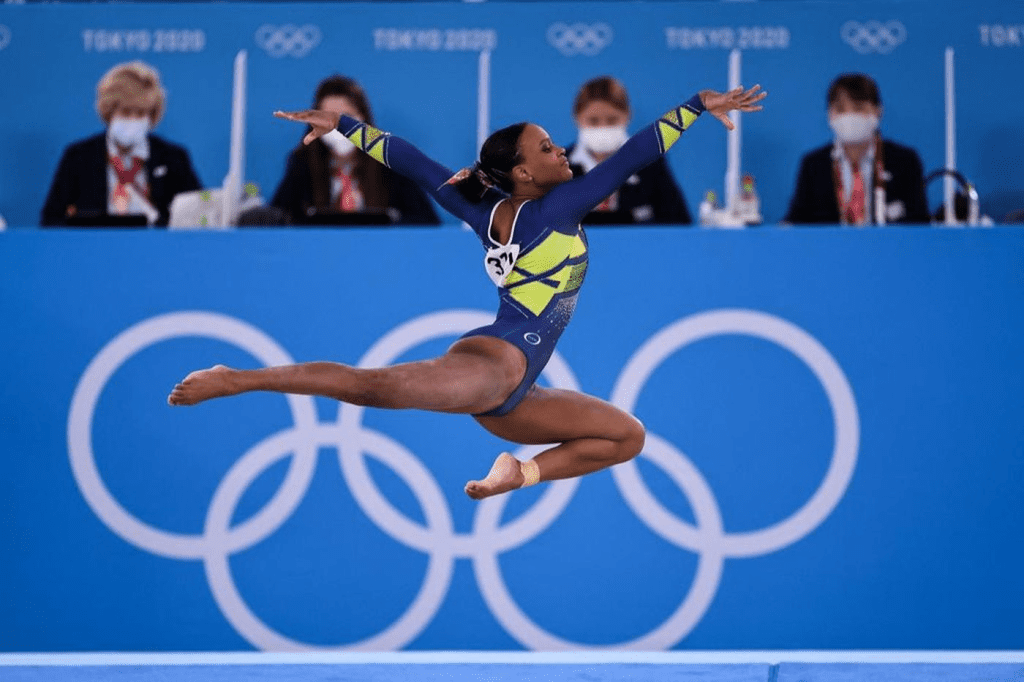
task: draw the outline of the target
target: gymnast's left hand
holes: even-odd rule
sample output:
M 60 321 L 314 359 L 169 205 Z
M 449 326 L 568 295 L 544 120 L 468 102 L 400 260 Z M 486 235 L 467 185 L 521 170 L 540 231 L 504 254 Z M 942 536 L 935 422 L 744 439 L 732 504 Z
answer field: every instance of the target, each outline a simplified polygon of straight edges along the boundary
M 334 112 L 316 109 L 293 112 L 274 111 L 274 116 L 280 118 L 308 124 L 313 129 L 303 138 L 303 143 L 307 144 L 336 128 L 341 114 Z

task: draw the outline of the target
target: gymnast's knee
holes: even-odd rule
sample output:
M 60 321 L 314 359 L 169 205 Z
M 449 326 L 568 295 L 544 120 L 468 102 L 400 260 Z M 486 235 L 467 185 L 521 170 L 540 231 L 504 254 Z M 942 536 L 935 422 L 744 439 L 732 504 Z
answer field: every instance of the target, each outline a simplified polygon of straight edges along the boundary
M 646 437 L 646 431 L 642 422 L 631 415 L 628 415 L 622 436 L 618 441 L 619 446 L 617 455 L 618 463 L 628 461 L 636 457 L 642 450 L 644 446 Z

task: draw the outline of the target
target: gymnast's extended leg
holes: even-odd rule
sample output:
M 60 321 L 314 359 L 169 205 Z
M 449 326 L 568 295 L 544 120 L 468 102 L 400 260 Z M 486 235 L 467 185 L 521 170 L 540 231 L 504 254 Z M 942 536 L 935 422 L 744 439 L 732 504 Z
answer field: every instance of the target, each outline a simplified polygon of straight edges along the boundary
M 528 462 L 521 463 L 507 453 L 500 454 L 487 477 L 480 481 L 470 481 L 466 486 L 466 493 L 477 500 L 544 480 L 554 480 L 581 476 L 629 460 L 641 452 L 645 439 L 645 430 L 639 420 L 609 403 L 588 395 L 568 390 L 534 387 L 517 407 L 504 416 L 476 416 L 477 421 L 493 434 L 503 439 L 522 444 L 558 443 Z
M 497 407 L 518 385 L 526 372 L 526 361 L 521 351 L 507 342 L 487 336 L 476 336 L 458 340 L 443 356 L 429 360 L 373 369 L 362 369 L 331 362 L 315 362 L 250 370 L 238 370 L 220 366 L 192 373 L 174 388 L 167 399 L 170 405 L 192 405 L 206 400 L 253 391 L 267 391 L 307 395 L 319 395 L 362 406 L 399 409 L 411 408 L 454 413 L 481 413 Z

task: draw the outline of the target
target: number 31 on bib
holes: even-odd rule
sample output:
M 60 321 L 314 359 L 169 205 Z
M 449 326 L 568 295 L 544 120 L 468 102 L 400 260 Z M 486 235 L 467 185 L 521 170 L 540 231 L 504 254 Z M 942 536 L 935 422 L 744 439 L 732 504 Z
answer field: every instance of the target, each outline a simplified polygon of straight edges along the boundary
M 500 287 L 504 286 L 506 279 L 511 272 L 518 257 L 520 249 L 519 244 L 510 244 L 491 248 L 486 253 L 484 263 L 486 272 L 495 285 Z

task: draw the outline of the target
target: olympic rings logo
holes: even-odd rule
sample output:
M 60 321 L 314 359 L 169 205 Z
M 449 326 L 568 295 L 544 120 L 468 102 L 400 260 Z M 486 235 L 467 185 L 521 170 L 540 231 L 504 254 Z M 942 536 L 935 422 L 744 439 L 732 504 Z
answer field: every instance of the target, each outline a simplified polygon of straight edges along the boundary
M 612 42 L 613 34 L 611 27 L 604 23 L 587 24 L 581 23 L 567 24 L 559 22 L 549 26 L 546 34 L 548 42 L 565 56 L 573 56 L 579 54 L 590 56 L 596 55 Z
M 286 351 L 264 332 L 238 319 L 211 312 L 179 312 L 156 316 L 132 326 L 111 340 L 88 365 L 74 392 L 68 422 L 69 457 L 74 478 L 87 503 L 101 521 L 130 544 L 164 558 L 203 561 L 209 586 L 220 611 L 237 632 L 258 649 L 293 651 L 323 648 L 284 636 L 258 618 L 242 597 L 230 570 L 229 557 L 266 540 L 294 513 L 313 479 L 319 447 L 337 448 L 344 480 L 361 510 L 387 535 L 429 557 L 421 588 L 406 611 L 378 634 L 334 649 L 391 650 L 403 648 L 422 632 L 438 612 L 451 584 L 456 559 L 470 559 L 483 600 L 499 624 L 526 648 L 544 650 L 575 649 L 588 646 L 561 638 L 538 626 L 518 605 L 500 573 L 499 554 L 531 542 L 552 525 L 572 500 L 580 479 L 549 483 L 533 507 L 507 523 L 501 524 L 508 495 L 487 498 L 477 505 L 471 533 L 456 533 L 446 497 L 432 474 L 414 454 L 393 439 L 362 424 L 364 408 L 341 403 L 336 422 L 318 422 L 312 397 L 287 395 L 294 425 L 261 441 L 238 459 L 216 488 L 200 534 L 175 533 L 151 526 L 135 517 L 114 498 L 100 476 L 92 446 L 92 423 L 100 395 L 115 372 L 129 359 L 156 343 L 183 337 L 205 337 L 235 345 L 267 365 L 293 363 Z M 815 338 L 786 320 L 753 310 L 729 309 L 697 313 L 663 328 L 635 351 L 614 385 L 611 402 L 630 412 L 649 377 L 670 356 L 697 341 L 723 335 L 744 335 L 766 340 L 792 353 L 809 368 L 825 390 L 834 422 L 834 447 L 825 478 L 806 503 L 784 520 L 759 530 L 728 533 L 716 500 L 704 476 L 675 445 L 649 431 L 643 456 L 662 470 L 686 495 L 696 523 L 684 521 L 665 508 L 646 486 L 634 461 L 613 468 L 612 476 L 629 508 L 654 533 L 672 545 L 698 555 L 697 569 L 689 593 L 664 622 L 645 634 L 611 647 L 641 650 L 668 649 L 687 636 L 703 618 L 717 590 L 726 560 L 774 553 L 806 536 L 828 518 L 844 495 L 854 472 L 859 444 L 859 418 L 852 390 L 839 364 Z M 405 321 L 378 340 L 357 363 L 361 367 L 385 366 L 421 343 L 462 333 L 493 321 L 493 313 L 447 309 Z M 278 490 L 259 512 L 232 526 L 239 501 L 252 484 L 271 466 L 290 455 L 290 466 Z M 423 512 L 423 522 L 410 518 L 384 498 L 367 468 L 367 455 L 393 470 L 412 492 Z M 555 387 L 579 390 L 578 382 L 565 361 L 556 351 L 542 375 Z M 529 458 L 546 446 L 526 446 L 514 453 Z
M 10 44 L 12 37 L 11 31 L 7 26 L 0 24 L 0 50 L 4 49 Z
M 288 56 L 299 58 L 305 57 L 320 43 L 322 36 L 320 29 L 316 25 L 307 24 L 300 26 L 288 24 L 281 26 L 265 24 L 258 28 L 255 34 L 255 42 L 272 57 L 277 58 Z
M 901 22 L 894 20 L 884 23 L 874 20 L 863 23 L 851 20 L 846 22 L 840 29 L 841 38 L 856 51 L 862 54 L 876 53 L 883 54 L 888 54 L 905 41 L 907 36 L 907 30 Z

